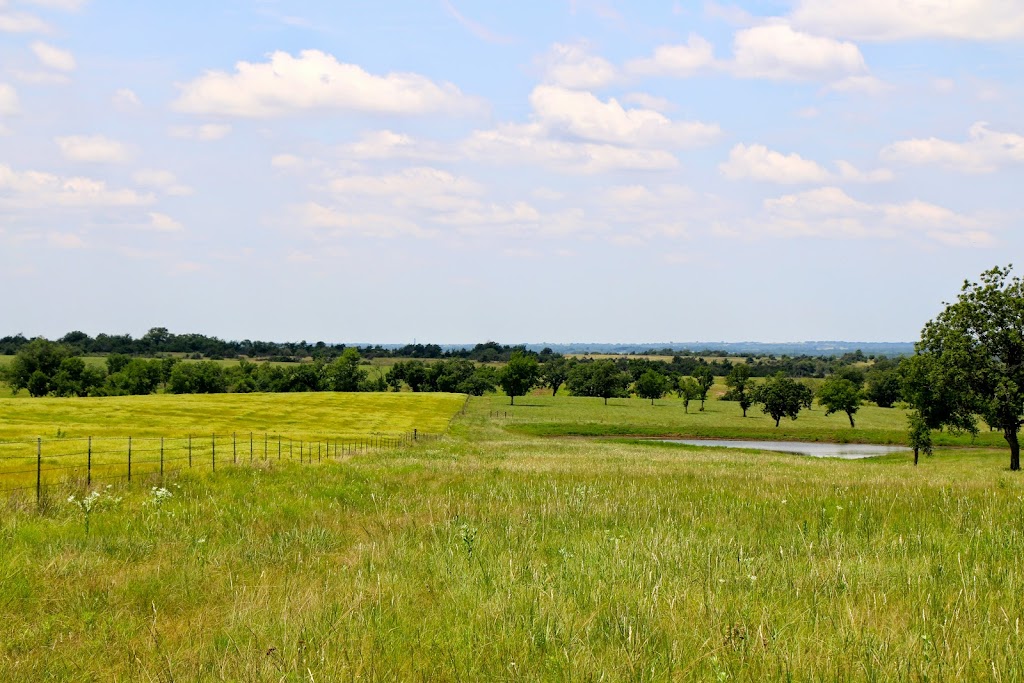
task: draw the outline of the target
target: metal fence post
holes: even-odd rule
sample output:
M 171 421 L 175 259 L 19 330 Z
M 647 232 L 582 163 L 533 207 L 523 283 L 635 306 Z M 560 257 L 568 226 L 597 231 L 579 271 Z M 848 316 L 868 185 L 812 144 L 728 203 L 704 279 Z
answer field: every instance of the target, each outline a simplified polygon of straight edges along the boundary
M 232 434 L 233 458 L 233 464 L 237 464 L 237 441 L 236 434 L 234 431 Z
M 254 433 L 250 432 L 250 464 L 253 460 L 253 434 Z
M 88 437 L 87 458 L 87 487 L 91 487 L 91 481 L 92 447 L 92 436 Z
M 215 472 L 216 463 L 215 450 L 215 433 L 211 435 L 211 447 L 212 455 L 211 453 L 212 461 L 212 471 Z
M 131 473 L 132 451 L 132 438 L 130 435 L 128 438 L 128 463 L 127 480 L 130 484 L 131 480 Z
M 162 479 L 164 475 L 164 437 L 161 437 L 160 442 L 160 475 Z
M 37 501 L 37 506 L 41 500 L 41 438 L 37 437 Z
M 192 468 L 192 437 L 191 433 L 188 437 L 188 457 L 189 467 Z

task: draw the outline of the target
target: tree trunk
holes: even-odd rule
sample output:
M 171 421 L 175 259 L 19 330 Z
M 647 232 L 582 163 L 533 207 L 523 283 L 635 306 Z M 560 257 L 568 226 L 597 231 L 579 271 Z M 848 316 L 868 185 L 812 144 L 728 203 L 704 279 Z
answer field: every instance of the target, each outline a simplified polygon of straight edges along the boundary
M 853 413 L 848 413 L 847 412 L 851 427 L 852 428 L 856 427 L 855 426 L 853 415 Z
M 604 397 L 604 404 L 606 407 L 608 399 L 607 397 Z
M 701 404 L 700 411 L 703 412 L 704 410 L 704 399 L 701 399 Z
M 1004 428 L 1004 439 L 1008 442 L 1011 451 L 1010 468 L 1013 472 L 1020 470 L 1020 447 L 1018 437 L 1019 425 L 1015 428 Z
M 781 419 L 780 417 L 775 419 L 775 425 L 777 429 L 779 427 L 780 419 Z
M 913 450 L 914 450 L 914 465 L 916 466 L 918 465 L 919 451 L 919 447 L 915 446 Z
M 652 397 L 651 402 L 652 407 L 654 404 L 654 400 Z
M 744 419 L 747 415 L 747 410 L 746 408 L 742 408 L 743 415 Z

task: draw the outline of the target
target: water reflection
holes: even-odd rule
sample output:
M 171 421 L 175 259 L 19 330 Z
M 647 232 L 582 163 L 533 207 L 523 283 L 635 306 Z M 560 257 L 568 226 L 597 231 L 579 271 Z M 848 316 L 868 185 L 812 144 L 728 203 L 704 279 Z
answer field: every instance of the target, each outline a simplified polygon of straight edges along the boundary
M 857 444 L 814 443 L 781 441 L 731 440 L 709 439 L 666 439 L 665 442 L 695 446 L 737 448 L 763 450 L 825 458 L 857 459 L 875 457 L 900 452 L 909 452 L 908 448 L 904 446 Z

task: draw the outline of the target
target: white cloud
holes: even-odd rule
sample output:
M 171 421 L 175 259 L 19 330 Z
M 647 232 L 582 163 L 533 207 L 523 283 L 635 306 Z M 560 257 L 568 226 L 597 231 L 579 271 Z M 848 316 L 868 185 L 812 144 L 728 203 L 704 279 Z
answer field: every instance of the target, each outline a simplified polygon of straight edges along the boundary
M 659 149 L 635 149 L 606 144 L 568 142 L 551 138 L 541 124 L 504 124 L 494 129 L 475 131 L 459 145 L 461 153 L 471 159 L 484 162 L 537 164 L 575 173 L 596 174 L 620 170 L 668 170 L 678 167 L 678 160 L 672 153 Z
M 453 155 L 434 143 L 421 141 L 406 134 L 396 133 L 390 130 L 367 131 L 355 142 L 343 146 L 340 150 L 342 158 L 364 160 L 405 159 L 432 160 L 451 160 Z
M 985 41 L 1000 41 L 1024 37 L 1024 6 L 1017 0 L 859 0 L 855 3 L 830 0 L 800 0 L 789 18 L 797 26 L 822 34 L 856 40 L 890 41 L 927 38 L 963 39 Z
M 273 156 L 271 160 L 271 166 L 278 169 L 293 169 L 301 167 L 303 164 L 303 160 L 296 155 L 286 153 L 282 153 Z
M 142 107 L 141 101 L 137 95 L 133 90 L 127 88 L 117 89 L 112 98 L 112 102 L 114 106 L 123 111 L 128 111 Z
M 130 150 L 124 144 L 101 135 L 92 136 L 71 136 L 54 138 L 64 157 L 72 161 L 99 163 L 119 163 L 127 161 L 131 156 Z
M 857 75 L 844 78 L 830 84 L 826 89 L 832 91 L 846 93 L 856 93 L 876 96 L 881 95 L 892 90 L 892 86 L 884 82 L 873 76 L 867 75 Z
M 49 25 L 34 15 L 22 12 L 4 11 L 2 5 L 0 5 L 0 32 L 15 33 L 49 33 L 51 30 Z
M 173 172 L 165 170 L 151 169 L 143 169 L 133 173 L 133 178 L 136 183 L 144 187 L 152 188 L 160 191 L 169 196 L 186 196 L 193 194 L 193 189 L 178 182 L 177 178 Z
M 393 114 L 407 114 L 476 112 L 483 108 L 478 100 L 465 95 L 451 83 L 438 84 L 421 75 L 413 73 L 390 73 L 384 76 L 372 75 L 356 65 L 340 63 L 331 55 L 315 50 L 305 50 L 296 57 L 281 51 L 275 52 L 263 63 L 237 62 L 234 73 L 210 71 L 193 81 L 181 86 L 181 95 L 174 105 L 177 110 L 190 113 L 246 117 L 272 117 L 313 110 L 347 110 Z
M 623 96 L 623 101 L 628 103 L 637 105 L 645 109 L 648 109 L 662 113 L 668 113 L 676 108 L 674 104 L 668 99 L 641 92 L 632 92 Z
M 30 46 L 33 52 L 39 60 L 45 67 L 59 71 L 66 72 L 74 71 L 77 66 L 76 60 L 70 51 L 64 50 L 40 41 L 36 41 Z
M 47 244 L 52 247 L 63 249 L 76 249 L 85 247 L 85 243 L 79 235 L 72 233 L 51 232 L 46 235 Z
M 5 83 L 0 83 L 0 116 L 6 116 L 15 115 L 20 112 L 20 105 L 17 93 L 13 86 Z
M 863 75 L 868 71 L 863 57 L 857 46 L 849 42 L 843 42 L 799 32 L 784 24 L 769 24 L 741 30 L 735 34 L 733 71 L 737 76 L 751 78 L 763 78 L 777 80 L 838 80 L 851 75 Z
M 766 200 L 764 204 L 765 217 L 751 222 L 749 232 L 785 237 L 862 238 L 925 238 L 945 245 L 986 247 L 995 244 L 994 237 L 980 226 L 977 219 L 959 214 L 947 208 L 918 200 L 897 204 L 871 204 L 854 199 L 837 187 L 825 187 Z
M 300 219 L 304 224 L 318 230 L 317 236 L 321 238 L 342 238 L 354 236 L 362 236 L 389 239 L 404 236 L 412 236 L 421 238 L 435 236 L 437 231 L 422 228 L 414 221 L 402 216 L 349 210 L 329 207 L 313 201 L 297 208 Z
M 848 161 L 840 160 L 835 162 L 839 173 L 832 173 L 814 161 L 806 159 L 795 153 L 785 154 L 770 149 L 763 145 L 758 144 L 750 145 L 738 144 L 731 150 L 729 159 L 718 166 L 720 171 L 729 180 L 748 179 L 785 184 L 821 183 L 836 180 L 863 183 L 885 182 L 893 179 L 893 173 L 887 169 L 878 169 L 866 172 L 861 171 Z
M 72 81 L 67 74 L 50 71 L 34 71 L 12 70 L 12 74 L 20 81 L 32 85 L 66 85 Z
M 150 222 L 147 228 L 157 232 L 178 232 L 184 229 L 182 224 L 164 213 L 151 212 L 149 214 Z
M 715 65 L 712 43 L 697 35 L 691 35 L 686 45 L 666 45 L 657 47 L 652 57 L 628 61 L 625 67 L 627 73 L 639 76 L 662 76 L 686 78 Z
M 977 122 L 970 127 L 967 140 L 963 142 L 953 142 L 936 138 L 916 139 L 897 141 L 882 150 L 881 157 L 889 162 L 919 165 L 935 165 L 969 173 L 986 173 L 994 171 L 1005 165 L 1024 162 L 1024 135 L 992 131 L 986 122 Z
M 604 58 L 590 54 L 587 43 L 576 43 L 574 44 L 555 44 L 541 61 L 544 72 L 544 81 L 553 85 L 577 89 L 596 89 L 604 87 L 614 81 L 617 76 L 615 67 Z
M 34 171 L 17 172 L 5 165 L 0 165 L 0 203 L 8 206 L 31 209 L 53 207 L 83 208 L 102 207 L 132 207 L 148 205 L 155 201 L 153 194 L 140 194 L 131 189 L 109 189 L 104 181 L 83 177 L 60 177 L 49 173 Z
M 538 119 L 551 129 L 589 141 L 636 147 L 689 147 L 711 143 L 721 136 L 719 125 L 699 122 L 674 121 L 656 111 L 644 109 L 626 109 L 613 97 L 605 103 L 590 93 L 569 90 L 552 86 L 539 86 L 531 93 L 530 100 Z
M 720 164 L 719 169 L 724 176 L 732 180 L 749 179 L 786 184 L 825 182 L 830 174 L 814 161 L 808 160 L 795 153 L 786 155 L 769 149 L 761 144 L 750 145 L 738 144 L 731 150 L 729 160 Z
M 172 137 L 202 141 L 214 141 L 219 140 L 227 136 L 232 131 L 232 126 L 228 124 L 215 124 L 209 123 L 196 126 L 173 126 L 169 129 L 169 133 Z
M 342 201 L 351 201 L 353 197 L 387 198 L 393 206 L 403 207 L 412 206 L 437 210 L 446 210 L 464 205 L 463 197 L 479 194 L 483 189 L 474 181 L 465 177 L 456 176 L 446 171 L 428 167 L 414 167 L 387 175 L 355 175 L 338 178 L 330 182 L 329 187 Z

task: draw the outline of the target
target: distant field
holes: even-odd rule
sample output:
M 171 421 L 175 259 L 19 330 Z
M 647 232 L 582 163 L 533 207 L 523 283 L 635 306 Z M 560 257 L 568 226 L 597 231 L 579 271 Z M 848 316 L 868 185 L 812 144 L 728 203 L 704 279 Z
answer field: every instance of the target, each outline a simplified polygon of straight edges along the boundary
M 507 427 L 518 432 L 545 436 L 567 435 L 584 436 L 617 435 L 662 436 L 668 435 L 712 438 L 767 439 L 894 444 L 906 443 L 906 411 L 895 408 L 886 409 L 864 404 L 855 416 L 856 428 L 851 428 L 844 412 L 825 417 L 825 409 L 815 404 L 813 410 L 803 410 L 795 421 L 784 418 L 777 429 L 773 420 L 757 407 L 750 408 L 745 419 L 736 403 L 709 399 L 700 413 L 700 401 L 691 401 L 687 415 L 679 398 L 668 398 L 656 401 L 654 407 L 645 399 L 609 399 L 607 407 L 600 398 L 540 395 L 535 394 L 517 400 L 513 407 L 504 396 L 487 396 L 491 410 L 508 415 Z M 937 445 L 978 446 L 1002 447 L 1006 445 L 1000 433 L 983 430 L 974 441 L 969 435 L 955 436 L 945 432 L 935 432 L 932 437 Z

